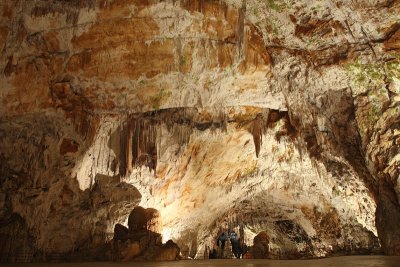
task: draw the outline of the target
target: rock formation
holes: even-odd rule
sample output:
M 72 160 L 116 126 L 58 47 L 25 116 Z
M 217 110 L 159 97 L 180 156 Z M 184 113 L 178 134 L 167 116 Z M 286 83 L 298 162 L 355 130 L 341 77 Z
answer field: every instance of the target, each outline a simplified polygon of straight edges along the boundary
M 268 237 L 269 257 L 283 258 L 320 257 L 334 254 L 377 253 L 400 256 L 400 167 L 400 40 L 400 2 L 396 0 L 264 0 L 93 0 L 25 1 L 3 0 L 0 4 L 0 182 L 0 252 L 2 261 L 69 260 L 99 260 L 107 258 L 111 240 L 130 240 L 129 214 L 136 207 L 150 208 L 159 225 L 151 231 L 161 233 L 164 240 L 172 239 L 177 245 L 165 243 L 162 258 L 172 258 L 178 247 L 190 257 L 200 257 L 206 244 L 211 246 L 220 228 L 243 224 L 247 245 L 262 231 Z M 121 258 L 134 258 L 141 246 L 130 241 Z M 154 238 L 154 242 L 161 247 L 161 240 Z
M 154 209 L 145 209 L 139 206 L 133 209 L 129 215 L 128 220 L 129 229 L 120 224 L 116 224 L 114 231 L 114 236 L 112 242 L 111 250 L 109 251 L 111 259 L 121 261 L 144 260 L 167 261 L 176 260 L 180 259 L 180 249 L 172 240 L 168 240 L 165 244 L 162 244 L 161 235 L 155 231 L 160 223 L 159 218 L 159 213 Z
M 268 235 L 265 231 L 261 232 L 254 237 L 252 250 L 251 253 L 254 258 L 259 259 L 268 258 L 269 256 L 269 240 Z

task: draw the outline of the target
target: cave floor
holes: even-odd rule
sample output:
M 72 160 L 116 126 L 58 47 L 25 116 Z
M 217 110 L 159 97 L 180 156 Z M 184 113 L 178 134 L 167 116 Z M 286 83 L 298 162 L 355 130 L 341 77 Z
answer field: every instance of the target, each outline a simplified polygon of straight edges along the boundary
M 314 267 L 331 267 L 335 266 L 346 267 L 400 267 L 400 256 L 343 256 L 330 258 L 307 260 L 203 260 L 164 262 L 129 262 L 123 263 L 99 262 L 73 263 L 74 266 L 83 267 L 90 267 L 94 266 L 99 267 L 117 266 L 144 267 L 148 266 L 157 267 L 216 267 L 297 267 L 301 266 Z M 2 266 L 33 266 L 50 267 L 71 266 L 71 263 L 33 263 L 29 264 L 19 263 L 17 264 L 6 264 Z

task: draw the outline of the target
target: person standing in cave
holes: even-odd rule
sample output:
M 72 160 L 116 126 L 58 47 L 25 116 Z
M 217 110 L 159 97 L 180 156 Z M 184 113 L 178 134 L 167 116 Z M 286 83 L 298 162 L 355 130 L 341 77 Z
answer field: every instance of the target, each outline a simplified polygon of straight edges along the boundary
M 224 253 L 225 243 L 228 239 L 228 237 L 226 233 L 224 232 L 223 231 L 219 237 L 218 236 L 217 242 L 217 246 L 220 247 L 221 251 L 221 258 L 225 257 L 224 256 Z
M 245 258 L 246 253 L 248 252 L 248 248 L 246 244 L 243 242 L 242 242 L 240 246 L 240 251 L 241 255 L 240 255 L 242 259 Z
M 240 245 L 240 238 L 238 238 L 236 233 L 234 232 L 233 231 L 230 235 L 230 239 L 232 247 L 232 252 L 236 258 L 240 258 L 241 254 Z
M 217 259 L 217 251 L 215 245 L 214 243 L 212 251 L 210 248 L 209 251 L 209 259 Z
M 246 252 L 247 254 L 248 249 L 247 245 L 246 245 L 244 240 L 245 240 L 244 228 L 242 223 L 241 222 L 239 229 L 239 244 L 240 258 L 244 259 Z

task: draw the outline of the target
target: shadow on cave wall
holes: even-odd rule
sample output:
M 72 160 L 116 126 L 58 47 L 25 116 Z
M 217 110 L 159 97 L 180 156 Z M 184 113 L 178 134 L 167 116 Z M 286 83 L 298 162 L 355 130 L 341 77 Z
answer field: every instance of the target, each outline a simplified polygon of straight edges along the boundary
M 395 189 L 395 183 L 382 171 L 379 175 L 374 168 L 380 168 L 384 169 L 388 163 L 383 163 L 386 159 L 372 159 L 371 155 L 367 155 L 366 147 L 371 136 L 373 129 L 369 129 L 365 132 L 361 132 L 362 128 L 358 124 L 363 122 L 357 122 L 356 115 L 356 107 L 357 99 L 354 99 L 350 90 L 346 89 L 339 91 L 328 91 L 322 95 L 316 97 L 315 102 L 308 106 L 312 114 L 319 114 L 313 117 L 313 124 L 300 130 L 307 145 L 307 150 L 312 157 L 321 161 L 329 172 L 340 177 L 350 171 L 357 173 L 370 192 L 377 205 L 375 216 L 376 220 L 376 226 L 384 254 L 397 255 L 400 253 L 400 229 L 394 225 L 399 225 L 400 219 L 400 205 Z M 350 167 L 344 164 L 326 156 L 327 150 L 331 155 L 342 157 L 350 164 Z M 370 163 L 366 162 L 367 157 L 370 158 Z M 385 167 L 378 166 L 380 164 Z
M 89 137 L 81 139 L 78 134 L 69 128 L 62 116 L 47 116 L 43 114 L 34 114 L 17 118 L 12 121 L 0 120 L 0 183 L 0 232 L 2 241 L 0 247 L 0 261 L 5 262 L 49 261 L 100 260 L 105 259 L 104 252 L 106 248 L 106 241 L 112 239 L 113 234 L 112 229 L 115 222 L 127 217 L 129 213 L 140 201 L 140 194 L 134 186 L 121 182 L 119 176 L 108 176 L 97 174 L 94 178 L 95 184 L 82 192 L 76 177 L 70 177 L 70 171 L 82 157 L 86 149 L 91 143 L 93 139 Z M 65 140 L 72 140 L 73 149 L 69 146 L 65 147 Z

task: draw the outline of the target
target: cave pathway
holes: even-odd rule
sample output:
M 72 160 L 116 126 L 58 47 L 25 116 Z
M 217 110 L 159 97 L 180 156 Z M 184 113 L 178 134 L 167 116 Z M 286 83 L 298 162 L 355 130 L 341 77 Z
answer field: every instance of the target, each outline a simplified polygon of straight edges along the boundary
M 386 256 L 376 255 L 374 256 L 346 256 L 307 260 L 226 260 L 188 260 L 165 262 L 143 262 L 139 261 L 135 262 L 127 262 L 123 263 L 119 262 L 98 262 L 74 263 L 73 265 L 77 267 L 121 267 L 125 266 L 134 267 L 202 267 L 299 267 L 303 266 L 312 267 L 332 267 L 336 266 L 345 267 L 400 267 L 400 256 Z M 30 264 L 23 263 L 19 264 L 5 264 L 4 267 L 9 266 L 13 266 L 56 267 L 71 266 L 71 263 L 34 263 Z

